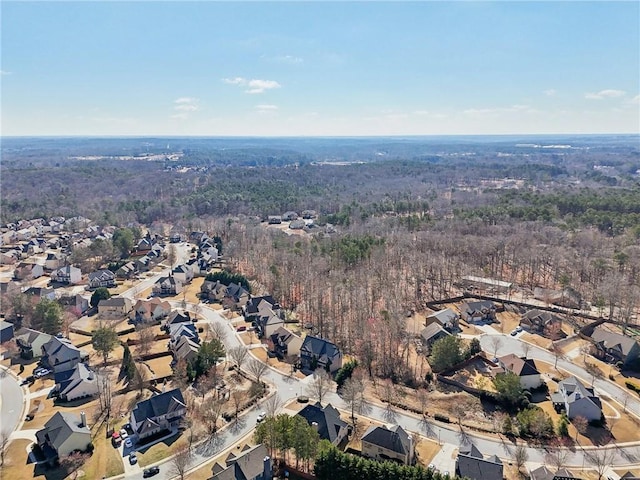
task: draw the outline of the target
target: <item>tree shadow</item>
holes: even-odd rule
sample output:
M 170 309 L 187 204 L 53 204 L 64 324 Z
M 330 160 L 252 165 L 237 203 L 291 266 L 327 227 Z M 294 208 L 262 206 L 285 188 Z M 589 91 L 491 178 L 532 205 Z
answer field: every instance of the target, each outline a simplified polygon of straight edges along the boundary
M 391 405 L 387 405 L 383 412 L 383 418 L 386 422 L 391 423 L 395 423 L 397 418 L 397 416 L 396 412 L 392 409 Z
M 246 420 L 243 418 L 236 418 L 236 419 L 232 421 L 229 425 L 229 431 L 234 434 L 241 432 L 241 431 L 246 425 Z
M 200 455 L 205 456 L 212 456 L 219 452 L 223 449 L 225 442 L 226 436 L 221 433 L 216 433 L 207 440 L 203 442 L 195 448 L 195 452 Z

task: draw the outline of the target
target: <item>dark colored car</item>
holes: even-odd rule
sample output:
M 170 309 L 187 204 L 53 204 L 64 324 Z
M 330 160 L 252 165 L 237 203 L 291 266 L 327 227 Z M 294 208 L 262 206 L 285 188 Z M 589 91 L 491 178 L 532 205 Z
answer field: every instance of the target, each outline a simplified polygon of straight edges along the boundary
M 154 466 L 149 468 L 148 468 L 143 471 L 143 477 L 146 478 L 153 476 L 159 473 L 160 470 L 158 466 Z

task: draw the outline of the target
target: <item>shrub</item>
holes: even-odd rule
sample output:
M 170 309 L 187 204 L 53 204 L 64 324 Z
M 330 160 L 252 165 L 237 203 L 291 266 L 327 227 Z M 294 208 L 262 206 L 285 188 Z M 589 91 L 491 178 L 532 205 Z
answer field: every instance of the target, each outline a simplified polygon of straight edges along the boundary
M 437 413 L 435 414 L 434 415 L 434 419 L 440 421 L 447 423 L 450 423 L 450 421 L 449 417 Z

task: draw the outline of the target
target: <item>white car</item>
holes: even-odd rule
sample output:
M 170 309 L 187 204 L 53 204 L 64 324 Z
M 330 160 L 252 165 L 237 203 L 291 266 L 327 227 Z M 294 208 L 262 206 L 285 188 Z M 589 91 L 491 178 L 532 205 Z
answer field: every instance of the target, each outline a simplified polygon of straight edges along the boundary
M 129 435 L 126 429 L 122 428 L 120 431 L 120 435 L 123 440 L 126 439 Z
M 259 423 L 263 421 L 266 417 L 266 412 L 262 412 L 258 415 L 257 419 L 257 423 Z

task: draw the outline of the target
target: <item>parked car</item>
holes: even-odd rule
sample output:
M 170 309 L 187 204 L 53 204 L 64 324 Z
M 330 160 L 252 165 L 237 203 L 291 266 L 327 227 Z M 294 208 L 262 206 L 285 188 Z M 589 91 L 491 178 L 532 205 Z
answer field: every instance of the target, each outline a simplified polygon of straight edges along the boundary
M 129 435 L 126 429 L 124 428 L 123 427 L 120 431 L 120 435 L 122 439 L 126 439 Z
M 34 377 L 37 378 L 41 378 L 51 373 L 51 370 L 44 368 L 40 369 L 36 369 L 34 373 Z
M 34 416 L 34 415 L 30 413 L 31 414 L 27 414 L 25 418 L 25 421 L 29 421 L 33 420 Z
M 518 332 L 518 331 L 514 329 L 514 331 L 513 329 L 510 333 L 511 336 L 516 336 Z
M 126 438 L 124 441 L 124 446 L 127 448 L 131 448 L 133 445 L 131 438 Z
M 257 420 L 258 423 L 263 421 L 266 417 L 266 412 L 262 412 L 258 415 Z
M 129 463 L 132 465 L 136 464 L 138 460 L 136 455 L 135 453 L 131 453 L 129 456 Z
M 143 478 L 147 478 L 155 475 L 159 473 L 160 471 L 159 467 L 158 466 L 155 466 L 148 468 L 143 471 Z
M 236 328 L 237 332 L 239 332 L 246 331 L 247 327 L 245 326 L 239 326 Z

